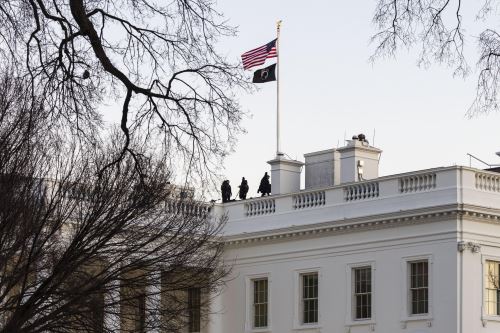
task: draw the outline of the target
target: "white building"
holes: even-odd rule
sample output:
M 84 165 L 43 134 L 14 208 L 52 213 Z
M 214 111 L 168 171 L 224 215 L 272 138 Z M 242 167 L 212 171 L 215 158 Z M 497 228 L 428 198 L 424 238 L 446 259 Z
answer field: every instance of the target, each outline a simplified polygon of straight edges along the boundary
M 232 278 L 222 295 L 214 301 L 213 308 L 219 314 L 213 315 L 207 330 L 212 333 L 287 332 L 362 333 L 366 332 L 451 333 L 500 332 L 500 287 L 498 281 L 500 262 L 500 174 L 461 166 L 444 167 L 382 177 L 378 177 L 379 149 L 369 146 L 367 141 L 352 139 L 346 147 L 305 154 L 305 189 L 300 190 L 300 173 L 304 163 L 279 157 L 270 161 L 273 196 L 216 205 L 215 214 L 227 213 L 229 218 L 225 233 L 227 243 L 226 262 L 233 265 Z

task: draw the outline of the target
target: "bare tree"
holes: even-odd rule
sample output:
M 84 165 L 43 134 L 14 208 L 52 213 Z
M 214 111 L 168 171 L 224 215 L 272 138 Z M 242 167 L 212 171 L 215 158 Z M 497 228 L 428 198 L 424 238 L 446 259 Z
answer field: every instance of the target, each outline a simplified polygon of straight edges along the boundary
M 44 103 L 58 121 L 65 121 L 72 134 L 92 142 L 102 126 L 100 104 L 110 98 L 122 99 L 121 112 L 122 147 L 109 163 L 116 163 L 127 154 L 138 156 L 130 144 L 135 134 L 139 134 L 143 140 L 163 145 L 177 164 L 184 162 L 185 170 L 207 171 L 220 165 L 220 161 L 231 149 L 235 136 L 241 129 L 239 125 L 242 113 L 233 93 L 235 88 L 248 88 L 237 65 L 227 61 L 215 48 L 218 37 L 232 35 L 236 30 L 226 24 L 221 14 L 215 10 L 213 2 L 208 0 L 112 0 L 13 0 L 0 2 L 0 55 L 14 61 L 17 68 L 30 79 L 33 91 L 44 98 Z
M 199 325 L 211 295 L 219 290 L 227 271 L 221 259 L 222 245 L 217 238 L 223 223 L 208 219 L 210 207 L 196 203 L 188 197 L 181 200 L 171 195 L 176 188 L 169 183 L 169 173 L 164 160 L 159 159 L 132 141 L 128 145 L 141 156 L 139 160 L 128 154 L 114 163 L 115 153 L 123 148 L 111 138 L 103 145 L 93 143 L 93 150 L 72 141 L 67 143 L 54 133 L 59 131 L 52 112 L 43 104 L 44 98 L 32 99 L 30 81 L 2 75 L 0 86 L 0 332 L 113 332 L 120 331 L 143 332 L 154 328 L 176 332 L 187 325 Z
M 394 56 L 400 48 L 410 48 L 416 46 L 420 48 L 419 64 L 426 65 L 433 61 L 451 66 L 454 70 L 454 75 L 466 76 L 471 73 L 470 62 L 476 62 L 478 70 L 476 97 L 468 111 L 469 115 L 482 112 L 497 111 L 499 107 L 500 61 L 500 35 L 496 28 L 496 22 L 498 18 L 498 1 L 492 0 L 484 0 L 478 3 L 465 3 L 461 0 L 378 0 L 373 21 L 379 31 L 371 38 L 376 48 L 371 60 L 384 56 Z M 469 39 L 477 43 L 479 56 L 476 61 L 468 58 L 464 48 Z M 474 22 L 482 30 L 478 36 L 467 35 L 464 25 L 465 20 Z M 465 5 L 472 6 L 477 6 L 477 10 L 473 11 L 464 9 Z

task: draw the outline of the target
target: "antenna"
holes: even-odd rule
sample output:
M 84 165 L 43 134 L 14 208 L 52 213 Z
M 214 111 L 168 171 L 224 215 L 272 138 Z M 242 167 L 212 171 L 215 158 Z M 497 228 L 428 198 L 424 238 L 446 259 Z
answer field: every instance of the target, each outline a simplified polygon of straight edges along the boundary
M 374 127 L 373 131 L 373 135 L 372 142 L 373 147 L 375 147 L 375 136 L 376 132 Z
M 473 155 L 469 153 L 467 153 L 467 156 L 469 156 L 469 164 L 472 168 L 472 159 L 473 159 L 485 165 L 489 168 L 495 167 L 499 167 L 500 165 L 500 164 L 492 164 L 488 163 Z M 495 153 L 499 156 L 500 156 L 500 152 Z

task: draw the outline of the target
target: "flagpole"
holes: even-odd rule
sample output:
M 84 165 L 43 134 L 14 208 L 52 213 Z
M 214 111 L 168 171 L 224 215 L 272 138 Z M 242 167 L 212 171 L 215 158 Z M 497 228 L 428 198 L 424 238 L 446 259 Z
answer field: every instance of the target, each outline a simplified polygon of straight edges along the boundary
M 280 91 L 279 87 L 280 77 L 280 71 L 279 73 L 280 68 L 279 64 L 280 54 L 279 48 L 280 40 L 280 29 L 282 21 L 280 20 L 278 21 L 277 22 L 277 38 L 276 42 L 277 62 L 277 80 L 276 78 L 277 84 L 277 112 L 276 116 L 277 136 L 277 151 L 276 153 L 278 158 L 284 154 L 281 152 L 280 141 Z

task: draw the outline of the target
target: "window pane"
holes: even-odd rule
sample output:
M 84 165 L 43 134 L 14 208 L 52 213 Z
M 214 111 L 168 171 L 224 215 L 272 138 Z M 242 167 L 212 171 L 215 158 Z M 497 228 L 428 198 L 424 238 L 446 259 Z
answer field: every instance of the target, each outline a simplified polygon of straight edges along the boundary
M 354 307 L 355 319 L 366 319 L 371 318 L 371 290 L 372 292 L 371 283 L 371 267 L 363 267 L 359 268 L 355 268 L 353 271 L 354 279 Z
M 120 290 L 121 297 L 120 304 L 120 312 L 122 320 L 122 325 L 135 332 L 141 333 L 145 332 L 145 327 L 146 309 L 145 305 L 146 297 L 144 287 L 144 285 L 134 285 L 122 283 Z
M 499 279 L 500 263 L 495 261 L 486 261 L 485 270 L 485 290 L 484 294 L 485 310 L 488 315 L 500 315 L 500 288 Z
M 318 323 L 318 274 L 316 273 L 302 275 L 302 302 L 303 314 L 302 323 Z
M 267 317 L 268 309 L 268 283 L 267 279 L 259 279 L 253 281 L 254 293 L 253 305 L 254 313 L 254 327 L 258 328 L 261 327 L 267 327 L 267 323 L 268 319 Z
M 410 283 L 410 314 L 424 314 L 428 313 L 428 260 L 422 260 L 424 261 L 412 262 L 409 263 Z

